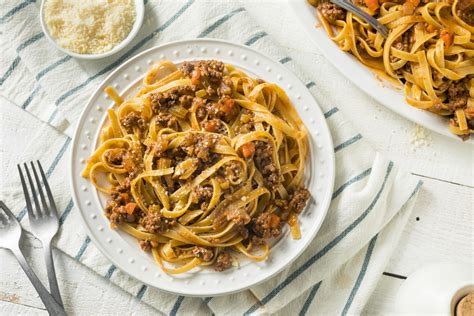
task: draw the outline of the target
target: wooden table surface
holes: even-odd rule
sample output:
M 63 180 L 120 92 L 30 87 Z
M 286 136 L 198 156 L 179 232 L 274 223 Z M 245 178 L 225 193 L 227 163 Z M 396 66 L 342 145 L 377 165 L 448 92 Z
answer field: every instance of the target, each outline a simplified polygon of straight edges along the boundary
M 416 146 L 411 142 L 416 125 L 378 104 L 352 85 L 340 73 L 334 77 L 352 87 L 341 94 L 338 106 L 376 149 L 413 174 L 425 181 L 412 215 L 403 233 L 401 240 L 365 310 L 365 314 L 376 314 L 385 315 L 393 313 L 396 294 L 405 277 L 417 269 L 430 263 L 445 261 L 474 263 L 474 248 L 473 181 L 474 146 L 426 131 L 431 140 L 428 145 Z M 64 303 L 72 314 L 134 314 L 141 315 L 155 313 L 153 309 L 133 297 L 67 256 L 56 251 L 54 255 Z M 250 13 L 274 39 L 292 54 L 335 73 L 336 69 L 324 58 L 318 48 L 309 38 L 286 2 L 282 0 L 247 0 L 243 2 Z M 14 314 L 47 314 L 35 291 L 13 257 L 6 255 L 4 250 L 0 250 L 0 272 L 0 313 L 5 315 Z M 44 264 L 39 250 L 41 243 L 29 235 L 23 245 L 33 266 L 43 281 L 47 284 Z M 335 93 L 334 81 L 326 82 L 321 77 L 318 83 L 322 93 Z M 367 98 L 367 106 L 361 106 L 348 100 L 347 95 Z

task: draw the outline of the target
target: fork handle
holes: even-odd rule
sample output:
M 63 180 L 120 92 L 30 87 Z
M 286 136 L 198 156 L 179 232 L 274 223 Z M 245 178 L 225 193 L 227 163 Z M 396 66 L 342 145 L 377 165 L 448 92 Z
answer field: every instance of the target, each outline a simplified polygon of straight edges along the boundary
M 52 253 L 51 244 L 50 242 L 48 243 L 43 243 L 43 247 L 46 265 L 49 284 L 49 289 L 50 287 L 51 294 L 57 303 L 61 306 L 63 306 L 63 304 L 60 293 L 56 276 L 53 258 L 52 257 Z
M 36 275 L 27 262 L 20 248 L 12 250 L 20 265 L 31 282 L 39 295 L 50 315 L 54 315 L 67 316 L 64 310 L 54 299 L 48 292 Z

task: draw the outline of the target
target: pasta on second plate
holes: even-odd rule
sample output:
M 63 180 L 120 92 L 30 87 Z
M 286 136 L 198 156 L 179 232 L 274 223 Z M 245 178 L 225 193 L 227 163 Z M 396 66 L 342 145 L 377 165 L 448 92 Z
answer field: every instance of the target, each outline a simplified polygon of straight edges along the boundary
M 318 18 L 328 35 L 342 50 L 350 53 L 381 77 L 404 89 L 407 103 L 415 107 L 449 118 L 449 130 L 466 140 L 474 131 L 474 2 L 470 0 L 446 0 L 442 1 L 416 0 L 353 0 L 354 3 L 376 18 L 389 29 L 389 37 L 385 39 L 361 18 L 326 0 L 307 0 L 310 4 L 316 7 Z
M 291 234 L 294 239 L 300 238 L 298 216 L 311 196 L 304 186 L 304 164 L 308 152 L 307 131 L 284 91 L 275 84 L 252 78 L 231 65 L 213 60 L 208 61 L 186 62 L 179 67 L 167 60 L 156 64 L 145 75 L 142 87 L 134 97 L 124 101 L 110 86 L 105 90 L 116 103 L 115 109 L 108 109 L 108 121 L 101 131 L 101 143 L 89 161 L 82 175 L 91 180 L 98 189 L 110 197 L 104 212 L 112 225 L 137 238 L 143 250 L 150 251 L 165 272 L 173 274 L 186 272 L 200 265 L 212 265 L 219 272 L 235 264 L 235 254 L 239 253 L 258 261 L 266 259 L 270 252 L 269 239 L 280 236 L 285 222 L 289 224 Z

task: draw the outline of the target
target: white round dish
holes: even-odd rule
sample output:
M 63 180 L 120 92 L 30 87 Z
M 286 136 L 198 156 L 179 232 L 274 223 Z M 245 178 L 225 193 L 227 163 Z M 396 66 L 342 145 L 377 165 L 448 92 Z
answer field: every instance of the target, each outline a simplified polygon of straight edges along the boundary
M 143 22 L 144 16 L 144 0 L 135 0 L 135 21 L 132 28 L 130 32 L 124 40 L 116 46 L 110 50 L 103 53 L 97 54 L 81 54 L 70 51 L 60 46 L 56 41 L 49 33 L 48 28 L 44 19 L 44 5 L 47 0 L 42 0 L 40 8 L 40 21 L 43 32 L 48 40 L 58 49 L 64 53 L 71 56 L 76 58 L 83 59 L 94 60 L 99 59 L 113 55 L 117 53 L 129 44 L 137 34 Z
M 471 264 L 465 263 L 435 263 L 421 268 L 411 274 L 399 289 L 396 300 L 396 313 L 400 315 L 435 315 L 444 316 L 455 315 L 455 308 L 460 299 L 474 290 L 474 268 Z
M 171 43 L 149 49 L 126 62 L 109 75 L 99 86 L 88 102 L 77 125 L 73 140 L 71 159 L 71 183 L 74 202 L 80 212 L 87 232 L 94 243 L 117 267 L 145 284 L 173 293 L 190 296 L 213 296 L 227 294 L 243 290 L 264 281 L 279 272 L 298 257 L 314 238 L 324 219 L 331 200 L 335 175 L 334 149 L 329 129 L 318 105 L 303 83 L 294 75 L 279 63 L 248 47 L 224 41 L 207 39 L 197 39 Z M 232 64 L 253 76 L 278 84 L 285 89 L 304 122 L 309 132 L 310 152 L 306 168 L 307 185 L 313 199 L 299 217 L 303 237 L 299 240 L 292 240 L 287 231 L 272 247 L 269 259 L 265 262 L 241 261 L 239 267 L 230 269 L 224 272 L 217 272 L 209 268 L 194 269 L 190 272 L 174 276 L 165 274 L 149 254 L 141 251 L 135 239 L 116 229 L 112 229 L 103 213 L 105 197 L 99 194 L 93 185 L 81 175 L 87 160 L 97 146 L 100 129 L 106 119 L 106 109 L 114 105 L 102 89 L 111 84 L 122 96 L 126 96 L 140 84 L 147 69 L 155 61 L 165 59 L 178 63 L 189 60 L 218 59 Z
M 328 36 L 324 29 L 316 26 L 320 24 L 316 16 L 316 9 L 309 4 L 306 0 L 293 0 L 289 2 L 294 11 L 297 18 L 310 37 L 318 46 L 327 59 L 345 76 L 354 84 L 377 101 L 398 114 L 430 130 L 457 140 L 462 141 L 459 137 L 451 133 L 448 128 L 448 120 L 427 111 L 415 108 L 406 103 L 404 94 L 402 90 L 397 90 L 387 82 L 382 82 L 366 67 L 359 62 L 355 57 L 348 53 L 343 52 Z M 472 137 L 465 142 L 474 144 L 474 140 Z

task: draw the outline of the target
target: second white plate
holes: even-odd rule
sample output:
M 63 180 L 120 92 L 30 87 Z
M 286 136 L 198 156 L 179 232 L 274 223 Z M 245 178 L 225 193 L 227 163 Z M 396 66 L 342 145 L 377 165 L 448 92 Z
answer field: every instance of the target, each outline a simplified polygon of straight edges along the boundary
M 382 85 L 381 81 L 370 71 L 363 65 L 357 61 L 355 57 L 342 51 L 327 35 L 326 31 L 321 27 L 316 27 L 319 23 L 316 14 L 316 9 L 309 4 L 306 0 L 293 0 L 289 2 L 301 24 L 307 32 L 309 37 L 315 42 L 329 61 L 346 77 L 362 90 L 389 109 L 410 120 L 426 128 L 459 141 L 462 140 L 450 132 L 448 128 L 448 120 L 429 112 L 415 108 L 406 103 L 404 93 L 391 87 L 389 83 Z M 466 142 L 474 144 L 474 140 L 472 137 Z
M 323 114 L 318 105 L 303 83 L 294 75 L 279 63 L 248 47 L 218 40 L 202 39 L 170 43 L 147 50 L 121 65 L 100 84 L 86 106 L 78 123 L 74 136 L 71 157 L 71 180 L 74 202 L 80 211 L 86 230 L 94 243 L 117 267 L 145 284 L 176 294 L 191 296 L 211 296 L 227 294 L 242 290 L 264 281 L 280 271 L 297 258 L 312 241 L 323 221 L 330 203 L 333 189 L 335 173 L 334 151 L 331 136 Z M 313 200 L 300 217 L 302 236 L 301 240 L 292 240 L 288 233 L 273 246 L 268 260 L 262 263 L 242 262 L 240 266 L 220 273 L 210 269 L 198 269 L 176 276 L 170 276 L 163 272 L 150 255 L 140 250 L 137 241 L 128 235 L 110 227 L 109 223 L 103 212 L 106 197 L 98 193 L 92 184 L 80 175 L 87 160 L 97 146 L 100 128 L 106 119 L 106 110 L 114 104 L 103 91 L 106 86 L 111 85 L 123 96 L 129 96 L 141 81 L 148 67 L 156 61 L 166 59 L 178 64 L 187 60 L 216 59 L 232 64 L 251 75 L 279 85 L 285 89 L 309 131 L 310 151 L 306 172 L 308 188 L 312 194 Z

